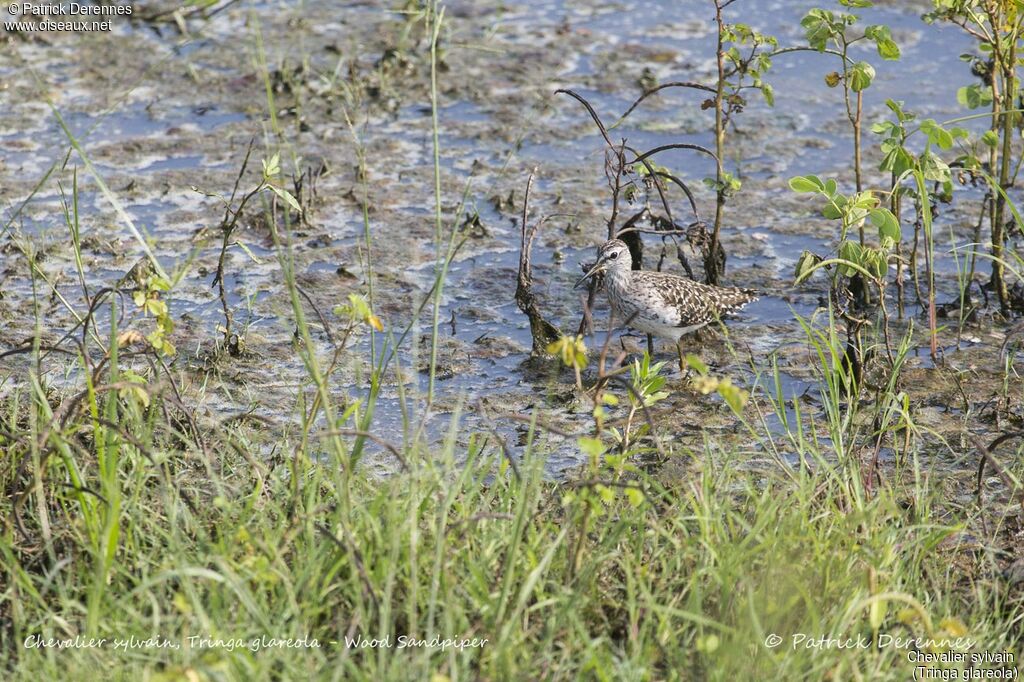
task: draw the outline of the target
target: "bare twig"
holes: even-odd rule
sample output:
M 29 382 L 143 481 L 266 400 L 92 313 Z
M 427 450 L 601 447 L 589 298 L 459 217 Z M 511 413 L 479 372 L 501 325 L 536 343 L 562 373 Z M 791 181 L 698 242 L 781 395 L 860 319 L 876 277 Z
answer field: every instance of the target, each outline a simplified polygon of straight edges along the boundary
M 528 214 L 530 193 L 535 175 L 533 170 L 528 179 L 524 197 L 521 230 L 521 245 L 515 302 L 520 309 L 529 318 L 532 340 L 532 354 L 536 356 L 545 353 L 548 344 L 557 340 L 562 335 L 556 327 L 543 318 L 532 290 L 532 275 L 531 258 L 532 246 L 538 230 L 544 221 L 543 217 L 531 227 L 528 226 Z
M 698 151 L 707 155 L 716 161 L 716 164 L 720 165 L 719 157 L 715 153 L 709 149 L 700 145 L 685 143 L 675 143 L 657 147 L 641 154 L 631 149 L 629 149 L 638 155 L 627 163 L 631 165 L 640 162 L 650 157 L 661 152 L 676 149 L 685 149 Z
M 244 208 L 250 199 L 262 190 L 262 185 L 243 196 L 237 209 L 231 209 L 248 165 L 255 142 L 255 136 L 249 142 L 243 162 L 236 180 L 221 223 L 222 240 L 218 263 L 213 281 L 210 286 L 217 286 L 225 320 L 224 337 L 225 345 L 231 354 L 238 354 L 238 343 L 231 344 L 232 330 L 232 318 L 224 284 L 224 271 L 227 250 L 231 242 L 231 237 Z
M 578 94 L 571 90 L 565 89 L 557 89 L 554 94 L 566 94 L 580 102 L 587 110 L 596 124 L 609 147 L 614 150 L 615 146 L 612 142 L 607 130 L 600 118 L 587 100 Z
M 318 307 L 306 291 L 296 283 L 296 289 L 309 304 L 316 314 L 324 329 L 329 342 L 333 346 L 335 345 L 333 335 L 330 327 L 326 319 Z
M 619 119 L 612 127 L 614 128 L 626 118 L 648 97 L 662 90 L 670 88 L 689 88 L 707 92 L 714 93 L 715 89 L 700 83 L 692 82 L 674 81 L 657 86 L 646 91 L 621 115 Z

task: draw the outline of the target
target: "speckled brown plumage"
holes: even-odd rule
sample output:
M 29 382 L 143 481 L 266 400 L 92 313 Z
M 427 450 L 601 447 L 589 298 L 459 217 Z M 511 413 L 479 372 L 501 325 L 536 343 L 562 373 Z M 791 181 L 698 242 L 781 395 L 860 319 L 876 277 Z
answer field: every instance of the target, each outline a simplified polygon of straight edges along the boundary
M 689 331 L 709 324 L 755 300 L 756 296 L 752 290 L 711 286 L 668 273 L 630 270 L 625 282 L 614 276 L 606 276 L 606 289 L 618 321 L 624 323 L 635 313 L 636 317 L 630 322 L 630 326 L 660 336 L 675 339 Z
M 599 248 L 597 261 L 583 279 L 600 272 L 604 274 L 604 288 L 608 295 L 616 322 L 646 333 L 678 342 L 683 335 L 707 325 L 755 300 L 757 296 L 753 290 L 702 284 L 673 274 L 652 271 L 632 270 L 631 256 L 625 243 L 617 239 L 606 242 Z

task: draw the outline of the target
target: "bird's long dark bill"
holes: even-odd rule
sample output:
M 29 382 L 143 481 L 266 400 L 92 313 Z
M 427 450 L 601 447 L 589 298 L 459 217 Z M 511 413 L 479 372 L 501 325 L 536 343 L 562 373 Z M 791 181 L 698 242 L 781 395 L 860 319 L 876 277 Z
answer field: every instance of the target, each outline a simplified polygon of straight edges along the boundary
M 602 263 L 598 262 L 585 274 L 575 283 L 573 288 L 577 289 L 587 280 L 600 270 Z

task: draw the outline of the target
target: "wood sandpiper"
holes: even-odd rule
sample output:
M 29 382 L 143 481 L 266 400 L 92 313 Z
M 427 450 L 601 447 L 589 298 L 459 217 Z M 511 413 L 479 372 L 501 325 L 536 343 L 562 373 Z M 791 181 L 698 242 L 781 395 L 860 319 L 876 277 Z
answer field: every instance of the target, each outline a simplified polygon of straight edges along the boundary
M 610 301 L 614 318 L 636 330 L 675 341 L 679 356 L 680 372 L 686 371 L 681 342 L 681 336 L 705 326 L 757 299 L 756 291 L 749 289 L 708 285 L 669 273 L 632 269 L 632 258 L 626 243 L 618 239 L 611 239 L 599 248 L 597 261 L 575 285 L 575 289 L 595 274 L 604 273 L 604 286 Z

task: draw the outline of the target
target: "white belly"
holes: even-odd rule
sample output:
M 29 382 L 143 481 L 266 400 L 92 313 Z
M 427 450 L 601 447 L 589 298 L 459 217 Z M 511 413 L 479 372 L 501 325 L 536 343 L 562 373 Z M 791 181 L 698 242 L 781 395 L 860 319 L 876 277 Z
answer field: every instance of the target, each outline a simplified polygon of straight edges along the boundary
M 655 337 L 669 339 L 677 342 L 682 336 L 703 327 L 707 324 L 699 324 L 685 327 L 681 327 L 657 324 L 649 320 L 643 320 L 637 321 L 635 320 L 628 325 L 635 330 L 650 334 Z
M 628 319 L 628 327 L 635 330 L 660 338 L 670 339 L 677 342 L 682 336 L 705 326 L 707 322 L 688 326 L 677 326 L 666 321 L 655 319 L 651 316 L 647 315 L 634 314 L 635 310 L 628 306 L 624 306 L 624 310 L 613 305 L 614 321 L 616 325 L 624 325 Z

